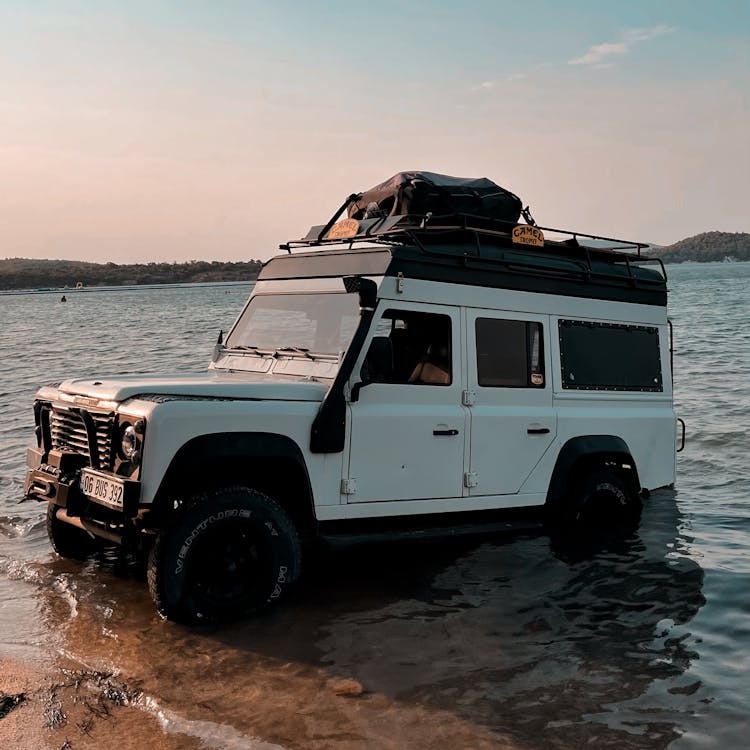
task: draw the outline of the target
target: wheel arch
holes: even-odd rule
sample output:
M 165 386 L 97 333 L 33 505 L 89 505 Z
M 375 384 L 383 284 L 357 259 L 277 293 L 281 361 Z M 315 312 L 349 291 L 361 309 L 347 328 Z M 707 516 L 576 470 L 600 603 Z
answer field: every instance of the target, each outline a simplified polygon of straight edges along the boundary
M 193 495 L 212 488 L 242 485 L 264 492 L 278 502 L 302 530 L 313 527 L 316 523 L 312 488 L 306 463 L 299 445 L 286 435 L 262 432 L 228 432 L 200 435 L 183 444 L 173 457 L 155 495 L 152 510 L 157 519 L 170 512 L 170 503 L 174 497 Z
M 548 509 L 556 510 L 564 504 L 567 491 L 571 484 L 585 472 L 611 464 L 617 464 L 617 471 L 623 475 L 630 484 L 634 495 L 640 494 L 641 488 L 636 463 L 627 444 L 621 437 L 612 435 L 588 435 L 570 438 L 559 451 L 555 466 L 551 476 L 545 505 Z

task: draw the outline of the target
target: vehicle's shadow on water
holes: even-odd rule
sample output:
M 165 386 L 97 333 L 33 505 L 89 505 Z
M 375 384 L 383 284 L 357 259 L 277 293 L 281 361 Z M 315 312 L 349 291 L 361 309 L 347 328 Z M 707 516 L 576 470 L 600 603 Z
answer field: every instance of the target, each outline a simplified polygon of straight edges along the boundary
M 99 656 L 108 631 L 110 659 L 174 709 L 292 747 L 369 747 L 441 747 L 452 737 L 453 747 L 513 745 L 528 748 L 589 746 L 664 748 L 681 733 L 680 717 L 695 710 L 702 688 L 685 673 L 698 654 L 685 628 L 703 604 L 703 570 L 685 554 L 685 527 L 672 492 L 661 491 L 648 502 L 639 532 L 626 539 L 557 538 L 530 534 L 438 543 L 371 545 L 323 554 L 314 561 L 302 586 L 282 607 L 243 623 L 215 629 L 186 628 L 157 620 L 141 580 L 126 571 L 85 569 L 77 590 L 85 589 L 78 617 L 67 626 L 69 650 Z

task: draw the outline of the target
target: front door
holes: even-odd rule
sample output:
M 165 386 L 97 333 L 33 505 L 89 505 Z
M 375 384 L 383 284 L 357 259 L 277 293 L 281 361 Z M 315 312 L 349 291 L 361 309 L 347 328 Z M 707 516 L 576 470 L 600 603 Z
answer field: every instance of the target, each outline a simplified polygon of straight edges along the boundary
M 462 493 L 465 449 L 467 442 L 467 411 L 461 404 L 462 370 L 460 313 L 454 309 L 435 305 L 400 305 L 382 301 L 359 370 L 355 372 L 352 383 L 362 382 L 356 398 L 348 406 L 348 459 L 345 463 L 342 487 L 347 503 L 461 497 Z

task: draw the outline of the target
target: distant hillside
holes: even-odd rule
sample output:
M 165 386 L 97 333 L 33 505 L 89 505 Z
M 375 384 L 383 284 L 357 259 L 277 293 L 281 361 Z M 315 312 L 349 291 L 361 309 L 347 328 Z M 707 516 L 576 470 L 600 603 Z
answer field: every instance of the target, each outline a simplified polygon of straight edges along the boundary
M 157 263 L 122 265 L 113 263 L 100 264 L 77 261 L 21 259 L 0 259 L 0 290 L 75 287 L 80 281 L 85 287 L 177 283 L 236 281 L 253 281 L 257 276 L 262 263 L 256 260 L 245 262 L 192 261 L 185 263 Z
M 75 287 L 80 281 L 85 287 L 178 283 L 237 281 L 252 281 L 256 279 L 262 265 L 258 259 L 245 262 L 191 261 L 186 263 L 106 264 L 64 260 L 13 259 L 0 260 L 0 290 L 8 290 Z M 698 261 L 720 261 L 729 258 L 739 261 L 750 261 L 750 234 L 712 231 L 684 239 L 672 245 L 652 249 L 649 253 L 667 262 Z
M 701 261 L 699 262 L 720 261 L 729 258 L 739 261 L 750 260 L 750 233 L 732 233 L 712 231 L 693 236 L 682 240 L 672 245 L 658 248 L 651 253 L 666 262 Z

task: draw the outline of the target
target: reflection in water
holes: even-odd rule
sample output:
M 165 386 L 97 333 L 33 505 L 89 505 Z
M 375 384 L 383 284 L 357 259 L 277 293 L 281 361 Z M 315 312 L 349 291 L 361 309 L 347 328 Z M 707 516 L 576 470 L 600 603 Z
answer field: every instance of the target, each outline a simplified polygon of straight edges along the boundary
M 680 734 L 703 697 L 701 684 L 688 673 L 701 648 L 686 627 L 703 604 L 703 570 L 683 552 L 688 543 L 673 492 L 656 492 L 647 506 L 640 532 L 631 539 L 601 543 L 595 550 L 576 540 L 563 544 L 543 536 L 513 536 L 472 542 L 368 547 L 327 554 L 319 559 L 295 597 L 279 610 L 224 630 L 188 629 L 156 619 L 139 573 L 114 557 L 85 565 L 76 576 L 76 616 L 68 618 L 62 649 L 90 668 L 115 670 L 173 717 L 172 731 L 199 726 L 201 741 L 212 747 L 228 747 L 226 736 L 256 738 L 288 748 L 383 747 L 497 747 L 506 742 L 517 747 L 665 747 Z M 351 678 L 361 683 L 365 693 L 355 698 L 330 690 L 331 678 Z M 61 623 L 59 597 L 51 592 L 42 611 L 49 614 L 51 630 Z M 74 563 L 56 561 L 46 566 L 49 579 L 59 580 Z
M 679 678 L 696 655 L 688 634 L 675 628 L 690 621 L 704 602 L 702 594 L 703 573 L 696 563 L 678 552 L 682 541 L 674 493 L 662 491 L 651 502 L 640 534 L 629 540 L 612 543 L 587 556 L 582 554 L 581 541 L 562 547 L 543 537 L 481 545 L 435 575 L 432 590 L 420 596 L 391 603 L 377 610 L 341 616 L 329 625 L 325 659 L 335 668 L 356 674 L 368 687 L 410 700 L 450 710 L 471 721 L 511 735 L 526 745 L 571 747 L 581 738 L 581 724 L 601 723 L 601 729 L 587 728 L 585 737 L 598 746 L 624 747 L 632 737 L 634 746 L 663 747 L 676 736 L 680 726 L 671 710 L 680 700 L 659 701 L 662 719 L 653 716 L 653 704 L 629 709 L 624 717 L 625 704 L 641 697 L 658 681 L 677 688 Z

